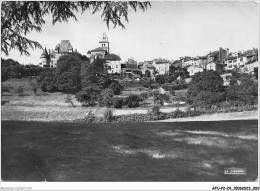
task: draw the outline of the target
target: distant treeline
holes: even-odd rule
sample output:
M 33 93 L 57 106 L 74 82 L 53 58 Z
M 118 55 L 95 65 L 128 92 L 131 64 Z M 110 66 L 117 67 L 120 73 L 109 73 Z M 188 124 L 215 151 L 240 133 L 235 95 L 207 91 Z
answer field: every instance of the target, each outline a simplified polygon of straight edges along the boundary
M 33 76 L 39 76 L 41 72 L 45 70 L 45 68 L 40 67 L 36 65 L 23 65 L 18 62 L 11 59 L 6 59 L 6 60 L 1 58 L 1 81 L 4 81 L 8 79 L 9 78 L 19 78 Z

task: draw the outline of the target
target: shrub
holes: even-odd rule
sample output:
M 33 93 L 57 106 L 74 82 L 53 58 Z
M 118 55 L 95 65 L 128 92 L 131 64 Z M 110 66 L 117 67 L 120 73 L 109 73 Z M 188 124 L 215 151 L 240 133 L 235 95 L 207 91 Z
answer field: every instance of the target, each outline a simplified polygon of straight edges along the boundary
M 169 96 L 167 94 L 163 94 L 154 92 L 154 97 L 153 98 L 154 104 L 159 104 L 163 105 L 165 101 L 169 101 Z
M 124 102 L 123 98 L 114 98 L 113 103 L 114 108 L 122 108 Z
M 165 79 L 163 75 L 157 75 L 155 78 L 156 83 L 163 84 L 165 83 Z
M 85 118 L 84 119 L 85 122 L 88 123 L 94 123 L 96 118 L 95 117 L 91 109 L 87 114 Z
M 171 90 L 170 93 L 173 97 L 174 96 L 176 95 L 174 90 Z
M 105 110 L 103 114 L 103 119 L 104 117 L 105 122 L 112 122 L 114 118 L 113 113 L 111 109 L 106 109 L 108 110 Z
M 65 103 L 69 103 L 70 104 L 74 107 L 76 107 L 72 99 L 71 95 L 67 95 L 65 98 Z
M 33 91 L 36 96 L 37 94 L 38 87 L 36 83 L 31 83 L 30 86 L 31 84 L 32 91 Z
M 139 107 L 140 105 L 140 101 L 141 103 L 142 99 L 139 95 L 133 94 L 131 95 L 130 96 L 126 98 L 125 103 L 129 108 Z
M 113 104 L 113 97 L 114 95 L 113 90 L 112 90 L 108 88 L 107 88 L 103 90 L 102 89 L 101 96 L 100 100 L 101 106 L 111 107 Z
M 120 95 L 123 88 L 119 83 L 113 82 L 107 87 L 112 90 L 113 90 L 113 94 L 116 95 Z
M 141 93 L 140 97 L 141 96 L 143 100 L 148 99 L 148 93 L 146 92 L 145 92 Z
M 15 92 L 19 94 L 20 95 L 22 95 L 24 91 L 24 90 L 23 86 L 19 86 L 16 90 Z
M 101 88 L 98 86 L 91 86 L 87 87 L 83 89 L 75 95 L 77 100 L 77 101 L 82 102 L 84 106 L 93 106 L 97 103 L 95 103 L 100 97 Z
M 160 108 L 159 106 L 153 106 L 151 112 L 152 114 L 159 115 L 161 113 Z
M 1 88 L 1 94 L 2 96 L 4 92 L 10 92 L 9 88 L 7 87 L 2 85 Z

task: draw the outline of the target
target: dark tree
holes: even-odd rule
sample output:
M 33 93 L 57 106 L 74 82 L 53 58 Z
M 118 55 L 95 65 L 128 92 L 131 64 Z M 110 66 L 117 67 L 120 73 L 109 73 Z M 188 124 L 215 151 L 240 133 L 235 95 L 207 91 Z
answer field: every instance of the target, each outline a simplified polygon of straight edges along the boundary
M 254 67 L 254 75 L 257 80 L 258 78 L 258 67 Z
M 83 62 L 81 68 L 81 75 L 80 73 L 81 79 L 81 83 L 82 89 L 91 85 L 100 86 L 104 87 L 103 86 L 109 79 L 105 65 L 105 61 L 102 59 L 97 59 L 92 63 L 90 65 L 90 62 Z
M 58 61 L 57 62 L 56 74 L 57 76 L 57 87 L 59 91 L 67 93 L 74 93 L 78 92 L 81 88 L 80 77 L 81 64 L 82 60 L 76 55 L 65 55 L 61 57 L 60 57 Z
M 190 82 L 187 94 L 187 99 L 188 103 L 196 107 L 207 107 L 213 104 L 215 104 L 223 100 L 225 97 L 224 98 L 223 80 L 219 73 L 215 71 L 210 70 L 210 71 L 199 72 L 197 73 L 192 77 L 192 81 Z
M 151 72 L 148 70 L 146 70 L 145 73 L 145 77 L 149 78 L 151 76 Z
M 163 84 L 165 83 L 165 79 L 163 75 L 157 75 L 155 78 L 156 83 Z
M 1 50 L 8 56 L 10 49 L 17 49 L 21 54 L 30 55 L 28 49 L 42 48 L 42 46 L 36 41 L 28 39 L 26 35 L 32 31 L 41 32 L 42 27 L 45 22 L 45 18 L 48 14 L 52 16 L 52 23 L 54 24 L 58 22 L 66 22 L 70 19 L 78 20 L 74 12 L 80 12 L 82 13 L 88 10 L 92 10 L 92 15 L 98 12 L 102 12 L 101 17 L 108 27 L 111 22 L 115 27 L 118 26 L 125 27 L 122 20 L 128 21 L 128 12 L 132 10 L 136 11 L 139 9 L 144 11 L 151 6 L 149 2 L 131 2 L 95 1 L 86 2 L 84 1 L 3 1 L 1 7 Z

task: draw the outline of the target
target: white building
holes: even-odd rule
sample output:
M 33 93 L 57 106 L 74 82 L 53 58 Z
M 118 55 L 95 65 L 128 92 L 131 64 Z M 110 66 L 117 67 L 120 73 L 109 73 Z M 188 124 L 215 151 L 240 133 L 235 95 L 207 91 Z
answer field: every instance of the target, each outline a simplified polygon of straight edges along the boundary
M 169 74 L 169 71 L 170 63 L 165 61 L 157 61 L 156 63 L 155 61 L 155 65 L 157 72 L 158 70 L 158 74 L 163 75 Z
M 199 67 L 192 65 L 193 66 L 189 66 L 187 69 L 187 71 L 188 71 L 190 76 L 192 76 L 199 72 L 203 72 L 203 69 Z
M 217 63 L 213 62 L 211 62 L 206 65 L 206 70 L 211 70 L 216 71 L 217 69 Z

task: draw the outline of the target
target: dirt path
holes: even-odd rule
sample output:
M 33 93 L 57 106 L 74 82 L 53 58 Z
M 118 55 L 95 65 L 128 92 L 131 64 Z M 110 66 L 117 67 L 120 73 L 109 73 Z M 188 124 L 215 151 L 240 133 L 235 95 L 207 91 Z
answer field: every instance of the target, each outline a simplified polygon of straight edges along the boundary
M 252 111 L 237 112 L 227 113 L 220 113 L 204 115 L 199 116 L 195 117 L 181 118 L 172 119 L 160 120 L 160 122 L 178 122 L 195 121 L 217 121 L 234 120 L 253 120 L 258 119 L 258 111 L 256 110 Z

